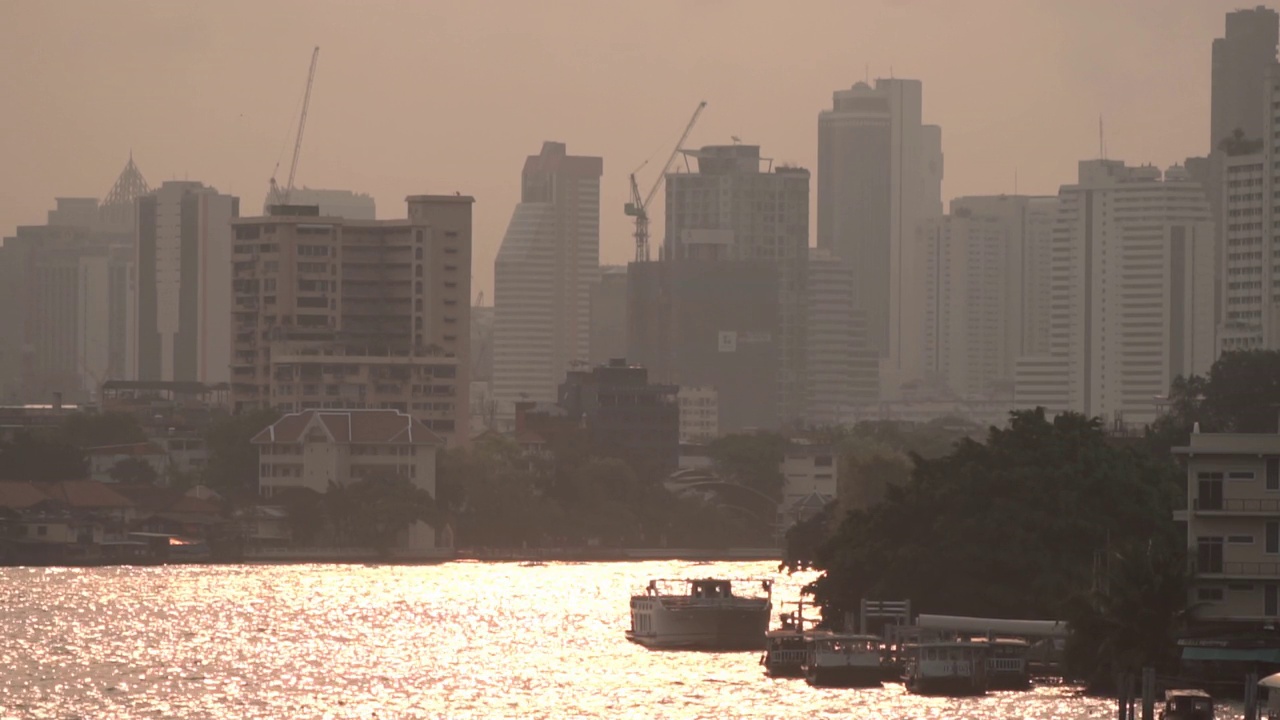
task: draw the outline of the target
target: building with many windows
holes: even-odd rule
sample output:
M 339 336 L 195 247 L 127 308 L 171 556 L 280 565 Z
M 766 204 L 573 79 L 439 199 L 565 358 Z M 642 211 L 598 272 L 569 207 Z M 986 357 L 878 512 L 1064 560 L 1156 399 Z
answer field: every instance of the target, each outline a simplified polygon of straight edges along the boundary
M 679 438 L 681 445 L 706 443 L 719 437 L 718 408 L 718 394 L 714 387 L 694 386 L 690 387 L 680 387 L 677 397 L 679 408 Z
M 277 206 L 271 216 L 236 220 L 232 253 L 234 340 L 232 348 L 232 404 L 237 411 L 268 406 L 287 412 L 323 409 L 387 409 L 406 412 L 451 442 L 466 442 L 470 420 L 470 309 L 471 197 L 425 195 L 407 197 L 408 217 L 401 220 L 363 221 L 321 216 L 314 206 Z
M 800 423 L 806 418 L 809 388 L 806 367 L 808 311 L 809 171 L 799 167 L 775 166 L 771 159 L 761 157 L 759 145 L 727 145 L 683 151 L 686 158 L 696 163 L 694 171 L 666 175 L 666 234 L 661 261 L 676 264 L 692 261 L 728 262 L 744 261 L 768 264 L 776 275 L 779 328 L 776 340 L 778 363 L 777 414 L 783 423 Z
M 1022 407 L 1044 406 L 1051 411 L 1071 410 L 1115 424 L 1140 425 L 1151 422 L 1174 377 L 1206 372 L 1215 358 L 1213 227 L 1204 190 L 1178 165 L 1163 172 L 1152 166 L 1133 167 L 1112 159 L 1081 161 L 1078 183 L 1061 187 L 1052 238 L 1050 342 L 1047 355 L 1024 355 L 1015 366 L 1015 403 Z
M 866 317 L 869 344 L 884 359 L 881 391 L 889 399 L 896 398 L 899 385 L 916 379 L 920 370 L 923 312 L 923 298 L 920 291 L 922 265 L 916 256 L 918 228 L 922 222 L 942 215 L 943 158 L 940 127 L 923 123 L 923 94 L 920 80 L 881 77 L 871 85 L 860 82 L 848 89 L 835 91 L 831 109 L 822 110 L 818 119 L 817 209 L 816 244 L 854 265 L 858 307 Z
M 820 426 L 841 424 L 855 406 L 874 404 L 879 401 L 879 370 L 878 353 L 868 344 L 865 314 L 857 306 L 856 273 L 853 265 L 825 249 L 811 249 L 808 258 L 808 286 L 807 375 L 809 384 L 807 424 Z
M 527 157 L 522 173 L 521 200 L 514 210 L 495 261 L 493 357 L 493 393 L 501 417 L 509 419 L 514 416 L 514 403 L 520 401 L 553 402 L 560 379 L 576 364 L 589 362 L 591 325 L 590 298 L 599 274 L 599 199 L 603 160 L 597 157 L 567 155 L 565 143 L 544 142 L 540 154 Z
M 1187 510 L 1178 512 L 1178 519 L 1185 520 L 1189 556 L 1192 561 L 1193 595 L 1189 600 L 1197 621 L 1223 621 L 1248 624 L 1257 629 L 1280 621 L 1280 434 L 1212 434 L 1192 432 L 1188 445 L 1174 450 L 1185 462 L 1187 477 Z

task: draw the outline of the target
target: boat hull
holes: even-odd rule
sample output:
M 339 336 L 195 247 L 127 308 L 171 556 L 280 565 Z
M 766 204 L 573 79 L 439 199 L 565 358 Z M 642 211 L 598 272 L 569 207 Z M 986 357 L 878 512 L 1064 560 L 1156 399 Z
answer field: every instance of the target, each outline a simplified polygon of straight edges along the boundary
M 828 667 L 819 666 L 805 668 L 805 676 L 807 684 L 817 687 L 878 687 L 882 685 L 883 672 L 879 666 L 836 666 Z
M 910 677 L 904 680 L 907 690 L 913 694 L 957 697 L 985 695 L 986 691 L 985 685 L 970 677 L 964 676 L 941 676 L 939 677 Z
M 766 600 L 755 602 L 740 599 L 730 603 L 685 603 L 669 605 L 655 598 L 639 597 L 632 601 L 633 629 L 626 634 L 631 641 L 652 649 L 668 649 L 722 651 L 747 651 L 764 649 L 772 605 Z

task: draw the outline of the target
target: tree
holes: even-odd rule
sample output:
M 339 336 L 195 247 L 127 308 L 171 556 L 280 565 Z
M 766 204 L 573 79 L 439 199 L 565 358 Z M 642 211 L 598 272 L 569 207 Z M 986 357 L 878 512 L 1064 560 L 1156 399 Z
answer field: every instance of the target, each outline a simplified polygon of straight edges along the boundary
M 259 472 L 258 451 L 251 441 L 259 432 L 279 419 L 279 412 L 273 409 L 262 409 L 247 414 L 230 416 L 218 420 L 211 424 L 205 435 L 209 456 L 204 479 L 206 484 L 220 491 L 229 492 L 241 491 L 256 492 Z
M 910 480 L 904 486 L 889 486 L 883 503 L 845 515 L 831 539 L 817 553 L 815 565 L 826 572 L 811 586 L 827 617 L 841 617 L 866 597 L 909 597 L 922 612 L 1013 617 L 1053 617 L 1061 608 L 1061 600 L 1089 585 L 1095 555 L 1110 544 L 1148 538 L 1169 526 L 1172 509 L 1182 491 L 1159 464 L 1134 449 L 1110 444 L 1097 421 L 1069 413 L 1047 421 L 1043 410 L 1013 412 L 1008 429 L 991 428 L 985 444 L 962 439 L 948 455 L 930 461 L 916 455 Z
M 1247 140 L 1241 128 L 1236 128 L 1231 135 L 1220 140 L 1216 148 L 1230 156 L 1236 156 L 1254 154 L 1260 152 L 1264 146 L 1264 142 L 1261 138 Z
M 61 438 L 67 443 L 82 448 L 139 443 L 147 441 L 146 435 L 136 417 L 132 414 L 115 412 L 101 413 L 76 412 L 66 417 L 60 427 Z
M 1280 415 L 1280 351 L 1264 350 L 1224 352 L 1210 369 L 1207 376 L 1176 377 L 1171 384 L 1166 412 L 1154 422 L 1147 432 L 1146 441 L 1154 455 L 1167 454 L 1171 447 L 1185 445 L 1194 426 L 1198 423 L 1202 432 L 1275 433 Z
M 109 474 L 113 481 L 120 483 L 155 485 L 158 479 L 158 474 L 152 464 L 144 459 L 137 457 L 126 457 L 119 461 L 109 470 Z
M 0 481 L 41 482 L 52 482 L 84 479 L 88 474 L 88 463 L 80 449 L 56 437 L 19 430 L 11 440 L 0 444 Z
M 713 441 L 707 446 L 707 450 L 722 478 L 727 481 L 736 482 L 752 489 L 776 501 L 780 501 L 785 480 L 781 468 L 789 443 L 788 439 L 778 433 L 758 432 L 725 435 Z
M 384 553 L 389 551 L 395 544 L 398 536 L 417 522 L 429 523 L 434 513 L 434 500 L 430 493 L 414 484 L 409 478 L 399 475 L 382 475 L 376 477 L 364 478 L 343 486 L 329 487 L 330 512 L 341 520 L 349 540 L 363 547 L 372 548 Z
M 1075 595 L 1066 605 L 1064 615 L 1071 630 L 1064 653 L 1065 668 L 1069 676 L 1086 680 L 1092 690 L 1103 691 L 1119 675 L 1135 675 L 1145 666 L 1155 667 L 1162 674 L 1176 674 L 1180 657 L 1176 639 L 1189 618 L 1188 598 L 1191 586 L 1184 549 L 1179 545 L 1175 532 L 1165 531 L 1145 542 L 1135 543 L 1120 552 L 1110 553 L 1100 582 L 1088 592 Z

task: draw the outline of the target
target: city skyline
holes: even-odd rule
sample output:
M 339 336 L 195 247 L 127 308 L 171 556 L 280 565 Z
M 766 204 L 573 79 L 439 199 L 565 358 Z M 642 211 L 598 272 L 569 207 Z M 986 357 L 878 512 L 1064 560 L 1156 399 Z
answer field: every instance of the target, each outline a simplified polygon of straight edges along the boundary
M 528 147 L 555 139 L 608 162 L 601 184 L 601 260 L 618 263 L 632 255 L 629 220 L 622 212 L 629 173 L 650 157 L 640 176 L 645 183 L 675 138 L 689 105 L 705 98 L 710 105 L 688 146 L 728 142 L 732 135 L 770 149 L 775 159 L 816 169 L 816 116 L 835 90 L 875 77 L 914 78 L 925 83 L 925 116 L 943 129 L 946 164 L 943 198 L 1014 192 L 1049 195 L 1071 181 L 1077 160 L 1098 156 L 1098 117 L 1104 118 L 1108 157 L 1163 167 L 1207 150 L 1211 39 L 1223 35 L 1223 15 L 1239 2 L 1144 2 L 1043 6 L 917 2 L 812 5 L 795 11 L 757 12 L 721 3 L 661 4 L 638 18 L 623 18 L 578 2 L 507 8 L 499 18 L 488 8 L 326 4 L 254 6 L 231 4 L 173 15 L 162 5 L 14 5 L 13 35 L 0 28 L 0 61 L 24 71 L 0 78 L 0 93 L 12 99 L 0 160 L 19 171 L 0 181 L 0 235 L 39 222 L 57 196 L 101 196 L 130 150 L 152 183 L 186 177 L 238 197 L 260 198 L 276 160 L 287 157 L 303 89 L 306 52 L 315 44 L 323 47 L 297 184 L 367 192 L 388 208 L 410 193 L 461 191 L 477 197 L 475 291 L 492 292 L 491 266 L 519 186 L 511 180 Z M 351 109 L 416 77 L 429 89 L 394 113 L 357 113 Z M 712 31 L 720 36 L 770 38 L 771 53 L 738 41 L 703 43 Z M 592 35 L 572 33 L 574 20 L 592 20 Z M 34 26 L 64 30 L 47 38 L 21 29 Z M 1000 52 L 964 52 L 980 45 Z M 480 134 L 485 143 L 456 141 Z M 192 136 L 219 141 L 190 144 Z

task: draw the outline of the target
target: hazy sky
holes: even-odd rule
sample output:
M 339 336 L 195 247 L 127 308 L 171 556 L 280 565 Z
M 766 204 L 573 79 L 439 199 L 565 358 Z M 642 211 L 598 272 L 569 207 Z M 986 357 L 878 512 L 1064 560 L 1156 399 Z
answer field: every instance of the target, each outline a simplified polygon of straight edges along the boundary
M 571 153 L 603 156 L 601 254 L 607 263 L 631 258 L 630 224 L 622 212 L 631 171 L 652 156 L 640 179 L 646 188 L 699 100 L 710 103 L 688 144 L 728 143 L 734 134 L 776 159 L 816 169 L 816 118 L 836 90 L 868 77 L 895 75 L 923 80 L 925 121 L 942 125 L 945 162 L 944 196 L 1013 192 L 1015 169 L 1021 193 L 1051 193 L 1074 178 L 1076 161 L 1098 153 L 1098 116 L 1104 116 L 1108 157 L 1164 166 L 1208 149 L 1210 41 L 1223 33 L 1224 12 L 1248 4 L 1229 0 L 653 0 L 523 0 L 452 2 L 206 0 L 194 2 L 0 0 L 0 235 L 10 235 L 17 224 L 41 224 L 55 196 L 104 196 L 131 152 L 152 186 L 170 178 L 200 180 L 242 197 L 244 212 L 257 212 L 277 161 L 285 178 L 311 49 L 322 48 L 296 184 L 368 192 L 376 198 L 380 218 L 403 217 L 406 194 L 460 192 L 476 196 L 474 286 L 491 298 L 493 259 L 518 195 L 522 161 L 548 139 L 565 141 Z

